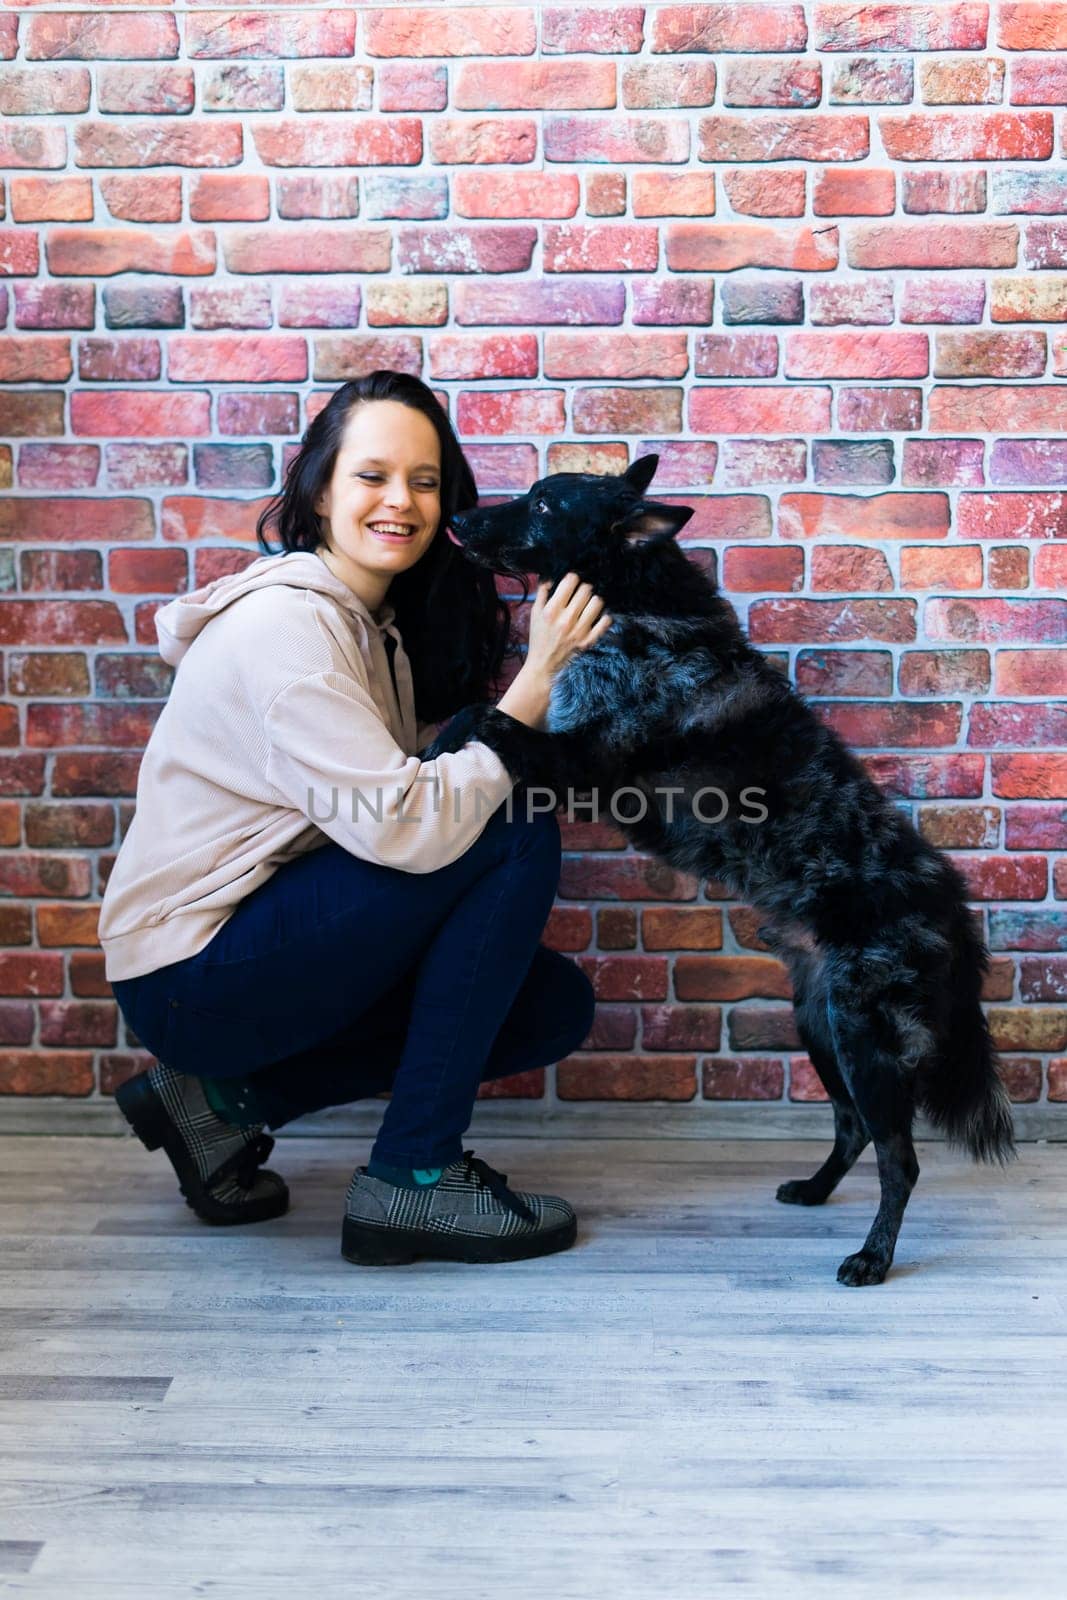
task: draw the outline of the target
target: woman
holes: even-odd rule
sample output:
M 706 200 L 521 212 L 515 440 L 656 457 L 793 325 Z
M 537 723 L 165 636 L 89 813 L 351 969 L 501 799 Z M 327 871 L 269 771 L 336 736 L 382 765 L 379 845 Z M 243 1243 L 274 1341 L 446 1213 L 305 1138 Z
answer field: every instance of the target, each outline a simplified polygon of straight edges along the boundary
M 558 883 L 561 844 L 555 818 L 526 810 L 502 761 L 481 742 L 422 762 L 431 724 L 486 695 L 507 651 L 509 618 L 490 577 L 469 565 L 446 535 L 449 516 L 476 503 L 475 483 L 442 407 L 418 379 L 379 371 L 340 388 L 312 424 L 257 532 L 276 525 L 283 551 L 171 603 L 156 615 L 162 655 L 179 670 L 141 765 L 135 817 L 106 888 L 100 930 L 109 978 L 125 1018 L 159 1062 L 118 1089 L 118 1105 L 148 1148 L 165 1148 L 190 1206 L 208 1222 L 233 1223 L 279 1216 L 289 1203 L 285 1183 L 262 1165 L 274 1143 L 264 1132 L 321 1107 L 392 1092 L 368 1165 L 357 1169 L 348 1190 L 341 1248 L 350 1261 L 391 1264 L 425 1255 L 478 1262 L 517 1259 L 567 1247 L 575 1239 L 575 1213 L 561 1198 L 511 1192 L 504 1177 L 461 1148 L 480 1082 L 558 1061 L 581 1042 L 592 1024 L 592 989 L 576 965 L 538 944 Z M 532 610 L 528 655 L 498 708 L 530 727 L 543 724 L 553 676 L 574 651 L 595 643 L 611 624 L 600 599 L 571 573 L 551 593 L 541 585 Z

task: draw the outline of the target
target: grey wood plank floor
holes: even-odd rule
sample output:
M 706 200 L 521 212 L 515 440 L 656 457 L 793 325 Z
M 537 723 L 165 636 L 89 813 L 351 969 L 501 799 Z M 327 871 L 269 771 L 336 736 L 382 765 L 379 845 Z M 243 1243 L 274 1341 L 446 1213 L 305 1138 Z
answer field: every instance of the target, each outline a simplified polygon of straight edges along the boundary
M 293 1207 L 285 1219 L 244 1229 L 210 1230 L 183 1206 L 166 1162 L 121 1138 L 0 1138 L 0 1593 L 46 1600 L 276 1600 L 304 1592 L 319 1599 L 552 1595 L 560 1600 L 706 1600 L 728 1590 L 755 1597 L 1058 1597 L 1067 1593 L 1067 1393 L 1067 1150 L 1031 1144 L 1007 1173 L 982 1171 L 940 1146 L 927 1145 L 891 1279 L 883 1287 L 848 1291 L 833 1281 L 838 1260 L 861 1243 L 876 1206 L 877 1178 L 869 1157 L 821 1211 L 777 1206 L 775 1183 L 813 1171 L 824 1152 L 816 1143 L 492 1139 L 476 1147 L 518 1185 L 565 1193 L 580 1211 L 579 1244 L 560 1256 L 490 1268 L 423 1263 L 400 1269 L 352 1268 L 339 1257 L 339 1222 L 347 1176 L 366 1150 L 348 1140 L 284 1139 L 272 1159 L 292 1184 Z

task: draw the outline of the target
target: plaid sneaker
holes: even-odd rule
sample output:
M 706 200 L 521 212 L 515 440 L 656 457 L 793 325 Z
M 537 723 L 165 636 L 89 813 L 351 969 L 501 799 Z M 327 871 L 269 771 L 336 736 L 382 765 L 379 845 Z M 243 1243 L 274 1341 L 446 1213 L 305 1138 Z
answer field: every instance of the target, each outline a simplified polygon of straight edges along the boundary
M 266 1220 L 283 1214 L 288 1208 L 289 1194 L 287 1186 L 277 1173 L 258 1169 L 269 1156 L 275 1141 L 260 1126 L 242 1127 L 225 1122 L 208 1104 L 200 1081 L 157 1063 L 146 1073 L 130 1079 L 117 1090 L 115 1098 L 125 1118 L 149 1151 L 163 1147 L 175 1170 L 188 1205 L 207 1223 L 232 1224 Z
M 524 1259 L 569 1248 L 576 1238 L 576 1216 L 570 1205 L 560 1197 L 511 1191 L 505 1177 L 469 1152 L 445 1168 L 438 1183 L 416 1189 L 403 1187 L 370 1175 L 364 1166 L 356 1169 L 347 1192 L 341 1254 L 350 1262 L 367 1265 L 407 1264 L 421 1257 L 469 1262 L 491 1263 Z

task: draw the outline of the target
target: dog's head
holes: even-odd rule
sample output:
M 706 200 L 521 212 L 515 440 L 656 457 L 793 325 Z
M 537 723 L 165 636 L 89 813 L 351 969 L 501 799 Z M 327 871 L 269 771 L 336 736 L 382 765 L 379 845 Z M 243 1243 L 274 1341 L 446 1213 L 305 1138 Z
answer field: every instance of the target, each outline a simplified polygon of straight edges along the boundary
M 672 539 L 694 514 L 690 507 L 670 505 L 644 498 L 659 461 L 655 454 L 639 458 L 622 475 L 554 474 L 539 480 L 524 496 L 500 505 L 462 512 L 452 517 L 451 525 L 457 541 L 473 561 L 494 571 L 516 575 L 531 573 L 554 582 L 571 570 L 600 590 L 613 575 L 620 575 L 633 562 L 635 550 Z

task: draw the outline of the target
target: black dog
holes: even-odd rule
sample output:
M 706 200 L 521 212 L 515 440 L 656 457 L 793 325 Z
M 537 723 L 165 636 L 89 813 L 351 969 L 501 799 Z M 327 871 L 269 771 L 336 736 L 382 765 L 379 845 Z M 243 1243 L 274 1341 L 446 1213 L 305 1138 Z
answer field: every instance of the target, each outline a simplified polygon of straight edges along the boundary
M 988 957 L 966 907 L 963 881 L 948 859 L 924 841 L 775 668 L 747 644 L 733 610 L 673 540 L 693 511 L 643 499 L 658 462 L 649 455 L 618 477 L 560 474 L 543 478 L 520 500 L 455 516 L 452 529 L 470 558 L 496 572 L 554 580 L 573 570 L 602 596 L 615 623 L 596 646 L 575 655 L 554 682 L 546 733 L 531 729 L 489 706 L 466 707 L 439 735 L 428 756 L 478 738 L 494 748 L 519 783 L 629 793 L 624 830 L 635 844 L 683 870 L 718 880 L 768 916 L 761 935 L 792 973 L 797 1030 L 834 1104 L 836 1138 L 831 1154 L 815 1176 L 781 1185 L 779 1201 L 820 1205 L 873 1139 L 881 1184 L 881 1204 L 863 1248 L 842 1261 L 837 1278 L 848 1286 L 880 1283 L 889 1269 L 904 1210 L 919 1173 L 911 1133 L 916 1107 L 978 1160 L 1005 1160 L 1014 1152 L 1010 1108 L 998 1075 L 979 995 Z

